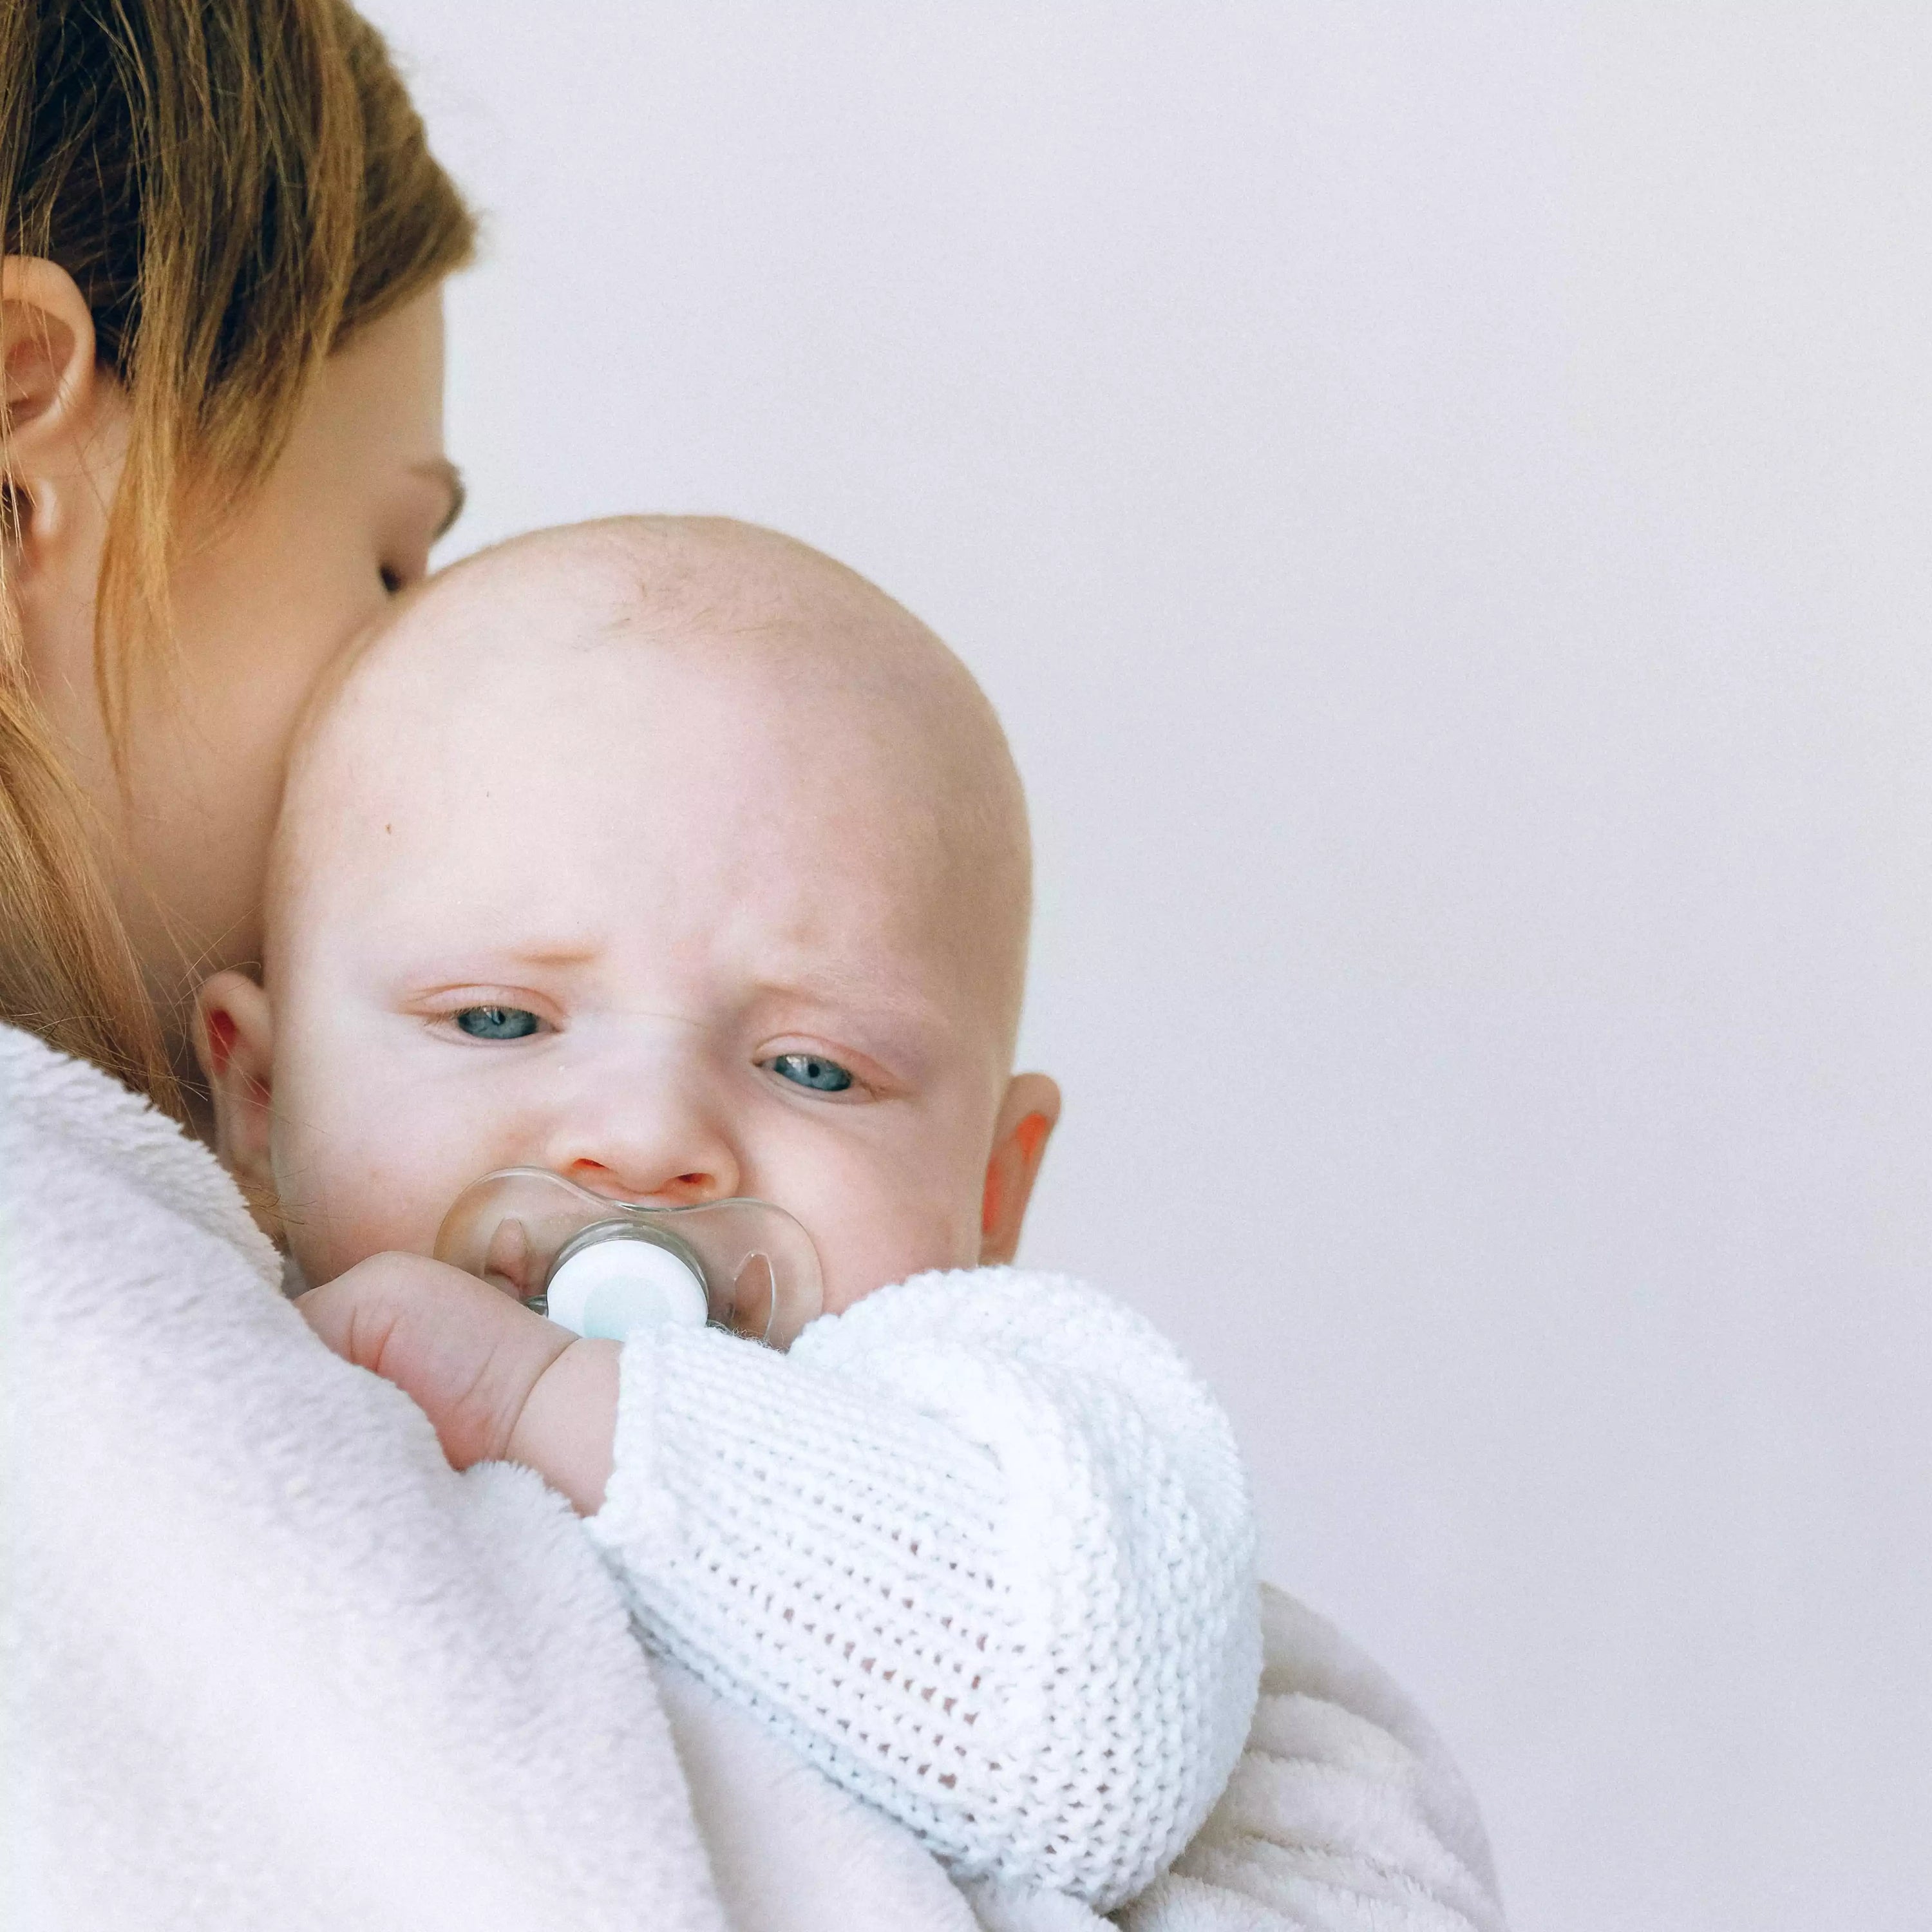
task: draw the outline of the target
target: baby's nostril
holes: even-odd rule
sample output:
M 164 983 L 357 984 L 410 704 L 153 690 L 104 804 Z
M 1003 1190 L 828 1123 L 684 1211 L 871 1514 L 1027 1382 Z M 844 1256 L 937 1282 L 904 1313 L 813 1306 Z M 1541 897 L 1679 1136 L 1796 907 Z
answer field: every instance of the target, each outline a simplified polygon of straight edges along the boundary
M 562 1170 L 566 1178 L 590 1192 L 613 1200 L 663 1207 L 693 1205 L 722 1198 L 728 1192 L 720 1174 L 698 1169 L 665 1175 L 646 1162 L 611 1164 L 580 1156 Z

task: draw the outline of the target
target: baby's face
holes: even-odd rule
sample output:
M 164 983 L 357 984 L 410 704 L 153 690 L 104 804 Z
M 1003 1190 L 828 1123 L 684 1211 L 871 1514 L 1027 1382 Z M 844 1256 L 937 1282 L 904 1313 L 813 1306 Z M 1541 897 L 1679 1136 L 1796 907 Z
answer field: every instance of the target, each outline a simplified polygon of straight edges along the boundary
M 236 1081 L 265 1085 L 262 1151 L 290 1249 L 311 1283 L 386 1249 L 428 1252 L 449 1204 L 480 1174 L 516 1163 L 548 1167 L 609 1197 L 675 1205 L 747 1195 L 777 1202 L 803 1222 L 820 1250 L 831 1310 L 910 1273 L 980 1261 L 989 1156 L 1029 1118 L 1051 1126 L 1052 1086 L 1008 1082 L 1016 912 L 993 902 L 1024 874 L 988 861 L 980 805 L 952 796 L 941 704 L 895 693 L 859 662 L 831 673 L 752 634 L 640 635 L 616 592 L 540 554 L 521 574 L 485 571 L 460 592 L 435 590 L 345 692 L 292 784 L 261 1010 L 212 989 L 206 1016 L 233 1061 L 218 1084 L 228 1152 L 248 1137 Z

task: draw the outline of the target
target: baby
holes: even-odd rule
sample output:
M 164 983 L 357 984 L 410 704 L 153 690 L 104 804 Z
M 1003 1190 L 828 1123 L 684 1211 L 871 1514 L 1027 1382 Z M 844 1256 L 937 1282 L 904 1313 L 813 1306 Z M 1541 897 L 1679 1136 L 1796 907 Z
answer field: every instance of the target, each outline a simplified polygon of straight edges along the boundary
M 200 1036 L 224 1156 L 310 1284 L 304 1311 L 332 1347 L 410 1390 L 458 1465 L 500 1456 L 535 1467 L 583 1511 L 649 1642 L 750 1709 L 840 1784 L 906 1822 L 959 1876 L 1071 1894 L 1104 1911 L 1143 1888 L 1198 1826 L 1240 1751 L 1259 1668 L 1252 1526 L 1228 1426 L 1203 1388 L 1144 1322 L 1088 1289 L 1010 1264 L 1059 1096 L 1044 1076 L 1012 1072 L 1029 917 L 1030 863 L 1022 794 L 996 718 L 962 665 L 908 614 L 843 567 L 776 534 L 720 521 L 637 518 L 534 536 L 466 561 L 404 600 L 316 704 L 292 760 L 272 871 L 263 980 L 224 973 L 203 989 Z M 778 1204 L 805 1226 L 822 1261 L 826 1312 L 784 1355 L 716 1328 L 655 1328 L 619 1343 L 576 1339 L 489 1285 L 426 1260 L 451 1202 L 488 1171 L 538 1166 L 610 1198 L 674 1207 L 749 1195 Z

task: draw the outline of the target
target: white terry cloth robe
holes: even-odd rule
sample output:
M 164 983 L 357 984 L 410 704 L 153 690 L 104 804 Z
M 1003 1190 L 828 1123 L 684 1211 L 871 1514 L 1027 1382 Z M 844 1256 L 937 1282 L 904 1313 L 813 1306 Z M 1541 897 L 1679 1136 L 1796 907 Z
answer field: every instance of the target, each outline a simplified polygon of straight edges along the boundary
M 722 1928 L 748 1932 L 971 1932 L 976 1923 L 1050 1928 L 1100 1922 L 1067 1899 L 964 1895 L 908 1834 L 848 1797 L 712 1692 L 643 1654 L 614 1581 L 568 1506 L 529 1472 L 499 1464 L 452 1472 L 425 1419 L 399 1390 L 328 1354 L 279 1293 L 279 1264 L 211 1155 L 104 1076 L 0 1028 L 0 1923 L 37 1932 L 369 1932 L 369 1928 Z M 1270 1597 L 1262 1704 L 1228 1793 L 1172 1874 L 1116 1916 L 1142 1932 L 1306 1925 L 1448 1932 L 1501 1926 L 1480 1826 L 1456 1773 L 1397 1693 L 1307 1613 Z

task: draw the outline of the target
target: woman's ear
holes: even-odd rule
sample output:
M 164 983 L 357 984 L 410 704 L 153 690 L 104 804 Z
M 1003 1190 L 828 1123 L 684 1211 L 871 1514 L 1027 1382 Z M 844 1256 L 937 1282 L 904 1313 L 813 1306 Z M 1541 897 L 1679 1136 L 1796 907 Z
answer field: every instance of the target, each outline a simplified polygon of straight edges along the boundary
M 10 510 L 6 534 L 17 580 L 26 596 L 72 590 L 91 610 L 121 454 L 118 442 L 104 446 L 101 436 L 111 405 L 121 400 L 117 384 L 97 368 L 95 337 L 90 310 L 73 278 L 56 264 L 40 258 L 10 256 L 0 261 L 0 452 Z
M 1026 1211 L 1048 1140 L 1059 1118 L 1061 1102 L 1056 1082 L 1042 1073 L 1023 1073 L 1010 1079 L 996 1125 L 983 1189 L 980 1259 L 982 1264 L 1010 1264 L 1016 1252 Z
M 271 1157 L 273 1019 L 269 998 L 260 984 L 242 973 L 226 970 L 213 976 L 202 986 L 196 1000 L 194 1045 L 214 1103 L 217 1154 L 247 1197 L 258 1223 L 274 1240 L 282 1236 Z

